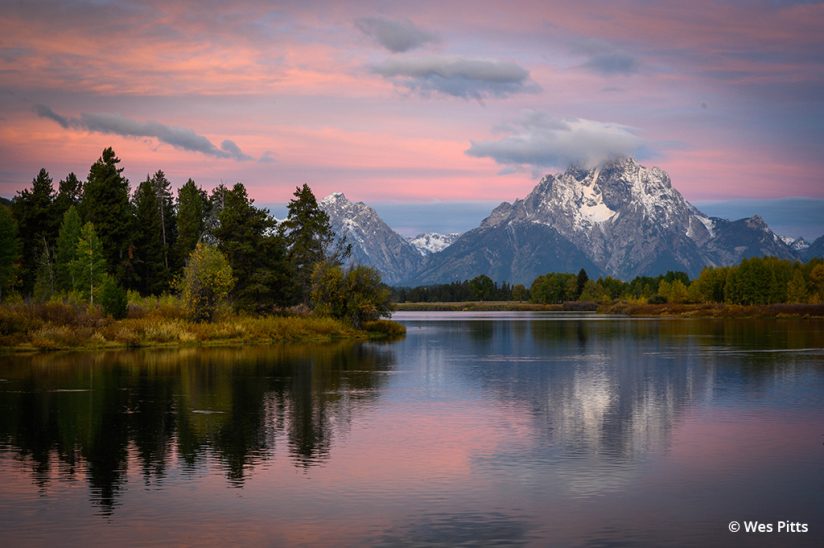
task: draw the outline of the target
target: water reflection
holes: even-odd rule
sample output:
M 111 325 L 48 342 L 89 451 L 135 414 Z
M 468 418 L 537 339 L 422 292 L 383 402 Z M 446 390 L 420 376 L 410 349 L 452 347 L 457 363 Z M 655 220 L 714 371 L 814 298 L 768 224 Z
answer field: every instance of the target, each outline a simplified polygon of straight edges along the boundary
M 134 542 L 359 545 L 511 545 L 724 544 L 728 520 L 745 516 L 763 520 L 794 519 L 813 523 L 824 501 L 824 444 L 824 322 L 775 320 L 690 321 L 605 319 L 570 315 L 548 318 L 527 314 L 503 317 L 398 315 L 408 326 L 407 338 L 395 343 L 306 347 L 194 349 L 4 357 L 0 372 L 0 534 L 24 544 L 79 543 L 93 534 L 100 544 Z M 819 533 L 799 540 L 821 546 Z
M 530 419 L 528 443 L 509 445 L 474 457 L 479 473 L 496 473 L 517 468 L 522 482 L 546 485 L 549 477 L 553 486 L 571 496 L 585 498 L 627 488 L 644 470 L 639 466 L 649 455 L 667 452 L 675 428 L 687 409 L 718 403 L 731 394 L 730 388 L 742 391 L 735 398 L 759 398 L 771 385 L 791 385 L 793 391 L 778 406 L 820 408 L 821 378 L 805 392 L 803 373 L 814 373 L 810 363 L 824 364 L 824 333 L 820 322 L 804 320 L 607 320 L 570 316 L 554 321 L 524 321 L 517 318 L 473 317 L 443 325 L 435 338 L 427 333 L 430 320 L 409 315 L 410 330 L 403 352 L 427 371 L 428 395 L 441 394 L 445 399 L 476 398 L 465 393 L 475 388 L 482 393 L 481 399 L 499 401 L 497 407 Z
M 384 376 L 374 373 L 387 370 L 393 360 L 390 348 L 371 345 L 344 344 L 317 348 L 300 347 L 195 349 L 21 356 L 9 357 L 1 372 L 5 381 L 0 386 L 0 441 L 30 465 L 33 479 L 43 493 L 47 491 L 56 466 L 59 480 L 75 480 L 82 476 L 88 482 L 92 501 L 106 513 L 115 508 L 131 459 L 140 467 L 146 485 L 161 484 L 171 461 L 179 460 L 183 469 L 193 474 L 210 458 L 218 458 L 231 485 L 242 486 L 249 470 L 274 456 L 276 444 L 282 444 L 297 467 L 309 467 L 327 459 L 334 437 L 346 431 L 358 411 L 377 398 Z

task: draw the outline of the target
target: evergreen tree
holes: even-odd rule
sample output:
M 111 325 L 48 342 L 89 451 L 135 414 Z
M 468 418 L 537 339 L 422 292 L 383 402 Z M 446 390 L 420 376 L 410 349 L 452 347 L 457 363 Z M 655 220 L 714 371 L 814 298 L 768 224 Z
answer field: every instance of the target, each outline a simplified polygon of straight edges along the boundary
M 118 167 L 120 161 L 111 147 L 104 150 L 100 158 L 91 167 L 83 195 L 82 210 L 84 219 L 94 225 L 103 247 L 103 255 L 110 271 L 116 272 L 116 278 L 122 283 L 131 282 L 130 275 L 132 269 L 130 251 L 133 224 L 131 207 L 129 199 L 129 182 L 122 174 L 123 168 Z
M 232 295 L 235 305 L 241 309 L 251 311 L 263 311 L 272 306 L 286 304 L 291 294 L 292 279 L 291 270 L 286 258 L 286 249 L 284 239 L 275 229 L 276 223 L 266 210 L 256 208 L 248 197 L 244 185 L 237 183 L 231 190 L 221 193 L 221 207 L 217 226 L 213 231 L 219 249 L 227 258 L 236 279 L 236 284 Z
M 288 257 L 295 271 L 295 280 L 300 301 L 308 304 L 311 285 L 311 277 L 314 265 L 322 261 L 340 262 L 341 257 L 327 257 L 335 238 L 328 215 L 320 208 L 314 195 L 308 185 L 305 184 L 294 192 L 294 199 L 288 203 L 288 217 L 282 224 L 288 249 Z
M 169 273 L 166 263 L 166 257 L 163 239 L 164 231 L 161 211 L 163 209 L 159 203 L 157 190 L 154 180 L 148 178 L 137 187 L 134 200 L 135 221 L 133 265 L 137 280 L 134 285 L 143 295 L 160 293 L 167 285 Z
M 582 293 L 586 285 L 586 283 L 589 279 L 588 275 L 585 269 L 581 268 L 577 274 L 576 283 L 575 299 L 578 299 Z
M 114 278 L 106 273 L 103 279 L 100 289 L 100 295 L 99 302 L 104 312 L 116 319 L 120 319 L 125 318 L 128 312 L 128 303 L 126 290 L 119 286 Z
M 159 170 L 153 175 L 151 180 L 156 196 L 160 220 L 161 236 L 164 268 L 167 272 L 171 271 L 173 259 L 172 258 L 172 251 L 177 238 L 177 229 L 176 216 L 171 189 L 171 183 L 167 180 L 163 171 Z
M 217 238 L 215 234 L 219 227 L 220 223 L 219 218 L 224 206 L 229 189 L 222 183 L 215 187 L 212 191 L 207 202 L 206 212 L 204 214 L 204 232 L 202 238 L 208 244 L 213 245 L 217 245 Z
M 82 227 L 80 239 L 78 240 L 76 257 L 70 264 L 71 273 L 75 283 L 74 289 L 80 292 L 84 297 L 89 299 L 90 304 L 94 304 L 94 298 L 106 276 L 106 261 L 101 239 L 97 235 L 93 223 L 88 222 Z
M 197 186 L 193 180 L 189 179 L 178 191 L 177 210 L 177 238 L 175 249 L 176 264 L 180 267 L 195 247 L 203 235 L 207 210 L 207 197 L 205 192 Z
M 75 286 L 72 273 L 70 266 L 72 262 L 77 256 L 77 243 L 80 239 L 82 227 L 80 216 L 76 208 L 73 204 L 64 214 L 57 240 L 55 250 L 55 284 L 58 291 L 71 291 Z
M 54 203 L 54 217 L 59 220 L 62 220 L 64 215 L 70 207 L 80 205 L 83 195 L 83 184 L 72 171 L 67 177 L 59 182 L 57 194 Z
M 45 169 L 41 169 L 38 174 L 33 180 L 31 189 L 25 189 L 19 192 L 12 202 L 12 211 L 16 219 L 22 247 L 22 268 L 21 277 L 23 293 L 29 294 L 33 288 L 40 256 L 43 250 L 43 240 L 51 246 L 56 235 L 57 222 L 53 218 L 53 211 L 54 191 L 51 178 Z
M 33 292 L 34 300 L 40 302 L 44 302 L 50 299 L 55 292 L 56 287 L 55 278 L 55 274 L 50 247 L 44 237 L 41 247 L 41 251 L 39 255 Z
M 16 275 L 21 246 L 18 237 L 18 233 L 17 224 L 11 212 L 7 207 L 0 205 L 0 301 L 7 292 L 13 285 Z

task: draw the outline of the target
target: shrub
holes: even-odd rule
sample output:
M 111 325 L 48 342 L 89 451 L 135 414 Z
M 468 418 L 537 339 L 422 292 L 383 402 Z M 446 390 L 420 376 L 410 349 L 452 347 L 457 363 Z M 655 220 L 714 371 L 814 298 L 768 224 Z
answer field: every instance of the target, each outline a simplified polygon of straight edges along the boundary
M 100 298 L 100 304 L 104 312 L 116 319 L 121 319 L 127 316 L 128 309 L 127 292 L 118 285 L 112 276 L 106 276 L 101 287 Z
M 377 320 L 382 317 L 389 316 L 391 312 L 390 291 L 381 281 L 379 273 L 375 269 L 363 266 L 355 266 L 344 272 L 339 265 L 322 262 L 315 266 L 312 275 L 311 300 L 316 313 L 322 315 L 329 315 L 337 319 L 341 319 L 358 329 L 362 327 L 364 322 Z
M 221 302 L 225 301 L 235 282 L 232 273 L 232 269 L 226 258 L 217 248 L 199 243 L 190 255 L 181 280 L 180 287 L 185 308 L 189 317 L 195 321 L 211 321 Z
M 394 338 L 403 336 L 406 332 L 406 329 L 404 325 L 400 323 L 388 320 L 377 320 L 373 321 L 368 321 L 363 324 L 363 329 L 370 333 L 377 334 L 389 338 Z

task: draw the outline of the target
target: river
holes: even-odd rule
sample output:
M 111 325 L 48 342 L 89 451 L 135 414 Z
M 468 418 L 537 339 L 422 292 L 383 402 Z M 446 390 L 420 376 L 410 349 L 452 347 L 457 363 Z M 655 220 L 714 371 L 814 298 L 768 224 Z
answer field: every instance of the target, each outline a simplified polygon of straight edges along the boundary
M 300 346 L 196 348 L 0 356 L 0 541 L 3 546 L 54 545 L 248 544 L 257 545 L 456 545 L 603 546 L 628 545 L 824 545 L 824 321 L 799 319 L 635 319 L 571 313 L 405 313 L 394 316 L 408 327 L 407 337 L 393 342 Z M 746 532 L 757 521 L 773 532 Z

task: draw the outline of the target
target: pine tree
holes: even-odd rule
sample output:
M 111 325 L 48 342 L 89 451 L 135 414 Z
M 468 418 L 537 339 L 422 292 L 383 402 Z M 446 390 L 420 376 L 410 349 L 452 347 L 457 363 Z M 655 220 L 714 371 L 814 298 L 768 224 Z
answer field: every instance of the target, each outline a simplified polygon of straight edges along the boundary
M 204 214 L 204 232 L 202 238 L 206 244 L 217 245 L 217 238 L 214 233 L 219 229 L 220 222 L 219 218 L 224 206 L 226 199 L 226 195 L 230 190 L 222 183 L 215 187 L 212 191 L 208 198 L 206 210 Z
M 576 283 L 575 300 L 579 299 L 586 285 L 586 283 L 589 279 L 588 275 L 585 269 L 581 268 L 577 274 Z
M 83 195 L 82 210 L 85 221 L 93 223 L 103 247 L 103 255 L 110 270 L 116 273 L 116 278 L 122 283 L 129 282 L 130 261 L 131 257 L 129 252 L 132 236 L 132 213 L 129 198 L 129 182 L 122 174 L 123 168 L 117 168 L 120 161 L 111 147 L 104 150 L 100 158 L 91 167 Z
M 222 206 L 218 219 L 218 225 L 213 231 L 219 250 L 227 257 L 237 282 L 232 295 L 237 308 L 252 311 L 263 311 L 274 305 L 285 304 L 289 298 L 292 279 L 286 257 L 285 242 L 275 229 L 276 223 L 265 209 L 256 208 L 248 197 L 244 185 L 237 183 L 231 190 L 222 193 Z
M 295 271 L 295 280 L 300 301 L 308 304 L 310 295 L 311 283 L 311 277 L 314 265 L 322 261 L 338 262 L 340 257 L 327 257 L 335 238 L 328 215 L 320 208 L 314 195 L 308 185 L 305 184 L 294 192 L 294 199 L 288 203 L 288 216 L 282 225 L 288 249 L 288 257 Z
M 53 217 L 53 211 L 54 191 L 51 178 L 45 169 L 41 169 L 38 174 L 33 180 L 31 189 L 25 189 L 19 192 L 12 202 L 12 210 L 17 222 L 20 240 L 22 245 L 22 270 L 21 275 L 23 292 L 27 294 L 31 292 L 35 280 L 39 258 L 42 251 L 42 243 L 44 239 L 51 245 L 56 235 L 57 222 Z
M 76 258 L 69 264 L 75 284 L 74 289 L 80 292 L 84 297 L 89 299 L 90 304 L 94 304 L 94 298 L 106 276 L 106 261 L 101 239 L 97 235 L 93 223 L 87 222 L 81 230 L 81 236 L 78 241 Z
M 33 296 L 36 302 L 44 302 L 48 300 L 54 295 L 56 287 L 55 279 L 55 275 L 52 252 L 45 237 L 42 242 L 41 249 L 38 259 L 35 281 L 33 289 Z
M 21 247 L 18 237 L 18 231 L 17 224 L 11 212 L 7 207 L 0 205 L 0 301 L 13 284 L 15 279 Z
M 70 266 L 71 262 L 77 258 L 77 243 L 80 239 L 82 227 L 80 216 L 75 206 L 71 206 L 64 215 L 58 236 L 55 249 L 55 284 L 58 291 L 71 291 L 75 286 L 72 273 Z
M 185 260 L 193 250 L 202 237 L 205 226 L 205 217 L 207 210 L 207 197 L 205 192 L 197 186 L 193 180 L 189 179 L 178 191 L 177 210 L 177 238 L 174 255 L 176 259 L 176 264 L 178 268 L 183 266 Z
M 164 267 L 167 272 L 171 271 L 173 259 L 172 258 L 172 250 L 177 238 L 177 229 L 176 216 L 171 189 L 171 184 L 166 178 L 165 174 L 162 170 L 158 170 L 152 177 L 151 181 L 156 195 L 158 212 L 160 217 L 161 238 L 162 246 Z
M 83 184 L 72 171 L 67 177 L 59 182 L 57 194 L 54 201 L 54 217 L 59 220 L 62 220 L 64 215 L 70 207 L 80 205 L 83 195 Z
M 134 269 L 137 277 L 136 284 L 137 289 L 144 295 L 160 293 L 167 285 L 169 275 L 165 259 L 163 240 L 164 232 L 161 212 L 163 208 L 159 203 L 157 190 L 154 180 L 148 178 L 140 184 L 135 194 L 134 204 L 135 218 L 134 247 Z

